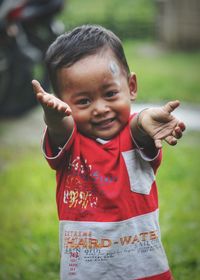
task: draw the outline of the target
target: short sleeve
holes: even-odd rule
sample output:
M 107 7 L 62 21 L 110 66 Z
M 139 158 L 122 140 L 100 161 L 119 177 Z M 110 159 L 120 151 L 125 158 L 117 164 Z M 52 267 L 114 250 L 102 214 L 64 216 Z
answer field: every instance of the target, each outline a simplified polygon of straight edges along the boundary
M 53 152 L 50 141 L 48 131 L 48 130 L 47 126 L 44 132 L 44 135 L 42 139 L 42 145 L 41 145 L 44 156 L 49 164 L 51 168 L 56 170 L 59 169 L 60 166 L 63 161 L 64 160 L 66 159 L 67 161 L 67 156 L 68 158 L 70 154 L 70 150 L 75 138 L 77 131 L 76 126 L 75 126 L 70 137 L 63 147 L 59 147 L 58 149 L 58 153 L 57 154 L 53 153 Z

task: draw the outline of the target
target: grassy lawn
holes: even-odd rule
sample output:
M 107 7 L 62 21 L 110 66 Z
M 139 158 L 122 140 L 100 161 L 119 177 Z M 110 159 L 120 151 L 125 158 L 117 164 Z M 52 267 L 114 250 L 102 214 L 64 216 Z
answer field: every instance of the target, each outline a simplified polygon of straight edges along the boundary
M 160 216 L 162 236 L 172 270 L 176 280 L 199 279 L 200 271 L 200 242 L 199 238 L 200 226 L 200 210 L 199 199 L 200 191 L 199 168 L 199 162 L 200 152 L 199 145 L 200 133 L 187 133 L 177 147 L 173 148 L 164 147 L 164 158 L 162 166 L 158 175 L 158 181 L 160 196 Z
M 124 42 L 124 48 L 131 71 L 137 72 L 138 80 L 138 101 L 142 102 L 179 99 L 183 102 L 200 103 L 200 51 L 191 53 L 181 52 L 171 52 L 163 49 L 154 42 L 146 41 L 136 41 L 130 40 Z
M 54 175 L 48 167 L 46 163 L 43 159 L 39 148 L 36 148 L 31 151 L 25 152 L 23 156 L 19 161 L 12 158 L 12 164 L 5 169 L 1 174 L 1 188 L 0 207 L 1 211 L 0 256 L 0 279 L 25 279 L 29 280 L 58 279 L 59 262 L 58 241 L 58 231 L 56 207 L 55 200 Z M 11 155 L 14 151 L 10 150 Z
M 0 177 L 1 185 L 0 208 L 1 216 L 0 249 L 0 279 L 5 280 L 12 279 L 29 280 L 58 279 L 59 263 L 58 240 L 58 226 L 55 199 L 55 189 L 54 172 L 50 170 L 40 152 L 39 148 L 32 148 L 31 150 L 24 153 L 20 160 L 12 158 L 11 163 L 1 173 Z M 164 160 L 157 177 L 159 187 L 160 199 L 160 217 L 163 242 L 166 249 L 170 264 L 176 280 L 187 280 L 189 279 L 198 280 L 200 271 L 200 243 L 199 239 L 200 225 L 200 212 L 199 199 L 200 195 L 199 170 L 199 160 L 200 154 L 199 143 L 200 133 L 187 133 L 177 147 L 170 147 L 164 146 Z M 13 154 L 14 150 L 10 149 L 5 154 Z

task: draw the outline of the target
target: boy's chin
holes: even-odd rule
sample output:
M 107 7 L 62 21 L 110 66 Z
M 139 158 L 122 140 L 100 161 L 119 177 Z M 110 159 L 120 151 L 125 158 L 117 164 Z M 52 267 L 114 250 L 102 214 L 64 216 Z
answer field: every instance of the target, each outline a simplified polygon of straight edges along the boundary
M 113 139 L 115 136 L 119 134 L 122 129 L 118 128 L 119 129 L 113 129 L 113 132 L 111 129 L 106 131 L 98 131 L 95 133 L 87 133 L 87 131 L 81 131 L 79 130 L 80 133 L 87 137 L 95 140 L 99 138 L 100 139 L 107 141 Z
M 118 130 L 117 132 L 113 133 L 107 133 L 103 134 L 105 133 L 100 134 L 102 133 L 92 136 L 94 137 L 90 137 L 90 138 L 97 139 L 98 139 L 98 138 L 103 140 L 108 141 L 114 138 L 119 132 Z
M 100 134 L 102 133 L 98 134 L 95 134 L 93 135 L 85 133 L 87 132 L 79 131 L 80 133 L 89 138 L 94 140 L 99 139 L 105 140 L 106 141 L 110 140 L 115 137 L 117 133 L 113 134 Z

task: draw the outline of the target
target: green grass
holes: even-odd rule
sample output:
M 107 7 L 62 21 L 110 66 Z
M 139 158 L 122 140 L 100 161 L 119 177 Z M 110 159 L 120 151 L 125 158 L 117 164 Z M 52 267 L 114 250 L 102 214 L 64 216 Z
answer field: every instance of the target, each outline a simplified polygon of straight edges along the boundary
M 38 149 L 31 152 L 27 153 L 18 161 L 14 161 L 10 166 L 6 164 L 6 168 L 1 174 L 1 186 L 0 207 L 1 211 L 0 256 L 0 279 L 4 280 L 18 279 L 22 280 L 25 279 L 29 280 L 58 279 L 59 263 L 58 240 L 58 232 L 57 217 L 55 200 L 54 175 L 49 169 Z
M 161 48 L 155 42 L 143 41 L 136 41 L 130 40 L 124 42 L 124 48 L 131 71 L 136 72 L 138 79 L 138 101 L 145 102 L 151 101 L 149 102 L 164 100 L 171 100 L 178 99 L 183 102 L 188 102 L 196 104 L 200 102 L 200 52 L 171 52 Z
M 200 227 L 200 207 L 199 203 L 200 191 L 199 168 L 199 163 L 200 151 L 199 147 L 200 133 L 192 133 L 185 136 L 176 148 L 164 148 L 164 160 L 158 176 L 158 182 L 160 194 L 160 206 L 161 210 L 160 215 L 163 242 L 164 242 L 171 266 L 173 272 L 176 280 L 199 279 L 200 269 L 200 256 L 199 252 L 200 248 L 200 241 L 199 237 Z
M 10 149 L 5 153 L 8 160 L 12 160 L 0 174 L 1 187 L 0 196 L 1 230 L 0 235 L 0 279 L 3 280 L 38 280 L 49 279 L 55 280 L 59 278 L 58 226 L 57 213 L 55 201 L 55 185 L 54 172 L 50 170 L 45 161 L 40 153 L 40 149 L 38 148 L 25 151 L 19 160 L 13 158 L 8 156 L 9 150 L 12 155 L 14 150 Z M 200 271 L 200 242 L 199 238 L 200 226 L 200 212 L 199 199 L 200 195 L 199 164 L 200 152 L 199 145 L 200 133 L 187 133 L 176 147 L 170 147 L 164 146 L 164 158 L 162 166 L 159 171 L 157 177 L 160 196 L 160 217 L 162 236 L 163 241 L 169 260 L 173 272 L 176 280 L 187 280 L 189 279 L 198 280 Z

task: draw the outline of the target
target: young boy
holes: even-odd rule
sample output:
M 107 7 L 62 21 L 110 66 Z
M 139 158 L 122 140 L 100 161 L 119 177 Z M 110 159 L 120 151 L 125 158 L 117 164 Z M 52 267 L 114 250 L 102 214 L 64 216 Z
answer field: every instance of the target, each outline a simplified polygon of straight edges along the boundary
M 32 82 L 36 96 L 43 108 L 45 121 L 47 126 L 43 142 L 44 154 L 51 167 L 56 170 L 57 186 L 56 198 L 60 223 L 60 242 L 61 264 L 60 276 L 62 280 L 101 280 L 109 280 L 122 279 L 126 280 L 141 279 L 172 279 L 168 264 L 161 242 L 158 218 L 158 201 L 155 174 L 161 160 L 161 143 L 163 139 L 171 145 L 175 145 L 185 127 L 183 123 L 179 121 L 170 113 L 180 105 L 178 101 L 169 102 L 163 107 L 146 109 L 137 114 L 130 115 L 131 101 L 135 101 L 137 94 L 136 74 L 130 72 L 120 40 L 110 31 L 98 26 L 87 25 L 79 27 L 61 36 L 49 47 L 46 57 L 46 61 L 55 96 L 47 93 L 36 80 Z

